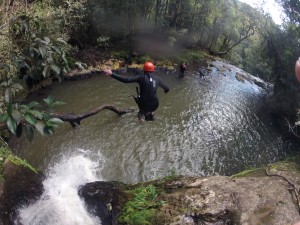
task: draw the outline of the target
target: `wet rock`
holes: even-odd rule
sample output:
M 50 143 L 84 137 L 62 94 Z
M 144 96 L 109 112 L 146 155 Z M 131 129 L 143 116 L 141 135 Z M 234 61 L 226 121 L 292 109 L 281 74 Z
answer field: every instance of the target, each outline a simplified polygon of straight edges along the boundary
M 97 216 L 101 219 L 102 225 L 108 225 L 117 224 L 117 217 L 121 211 L 125 203 L 128 199 L 124 191 L 126 189 L 124 184 L 117 182 L 112 182 L 96 181 L 98 182 L 88 183 L 81 187 L 79 191 L 79 195 L 83 198 L 86 203 L 89 212 L 94 215 Z
M 205 178 L 185 177 L 170 181 L 165 184 L 167 194 L 163 196 L 163 200 L 167 203 L 161 209 L 162 212 L 169 215 L 170 224 L 241 224 L 257 225 L 276 224 L 291 224 L 300 219 L 293 197 L 289 191 L 290 185 L 279 177 L 270 177 L 266 176 L 262 177 L 235 178 L 219 176 Z
M 235 75 L 235 77 L 238 81 L 243 83 L 246 81 L 247 81 L 254 84 L 263 89 L 264 89 L 269 92 L 272 90 L 272 85 L 267 82 L 266 82 L 258 77 L 256 77 L 246 72 L 239 68 L 229 64 L 220 60 L 216 60 L 211 62 L 210 61 L 209 67 L 214 68 L 221 73 L 226 76 L 226 74 L 227 74 L 231 72 Z
M 300 218 L 296 203 L 294 197 L 291 193 L 291 185 L 284 179 L 279 176 L 268 176 L 259 174 L 259 177 L 248 177 L 236 178 L 223 176 L 201 177 L 190 177 L 184 176 L 166 180 L 158 180 L 136 185 L 129 185 L 107 182 L 96 182 L 87 184 L 80 189 L 79 194 L 83 197 L 91 212 L 100 217 L 104 224 L 118 224 L 117 217 L 125 203 L 129 199 L 123 191 L 127 189 L 131 189 L 142 185 L 146 185 L 150 184 L 156 186 L 160 190 L 157 198 L 165 203 L 159 210 L 159 215 L 152 224 L 167 225 L 189 225 L 208 224 L 212 225 L 239 224 L 263 225 L 274 224 L 281 225 L 292 224 L 299 220 Z M 290 173 L 286 171 L 284 174 L 289 178 L 298 177 L 295 181 L 300 181 L 299 173 Z M 281 165 L 276 168 L 281 168 Z
M 34 172 L 28 168 L 21 165 L 17 165 L 10 161 L 11 160 L 6 160 L 3 167 L 3 175 L 5 182 L 4 181 L 3 193 L 0 198 L 0 215 L 5 225 L 10 225 L 17 215 L 17 211 L 19 207 L 32 203 L 38 199 L 41 195 L 43 191 L 43 187 L 42 182 L 44 178 L 42 174 Z

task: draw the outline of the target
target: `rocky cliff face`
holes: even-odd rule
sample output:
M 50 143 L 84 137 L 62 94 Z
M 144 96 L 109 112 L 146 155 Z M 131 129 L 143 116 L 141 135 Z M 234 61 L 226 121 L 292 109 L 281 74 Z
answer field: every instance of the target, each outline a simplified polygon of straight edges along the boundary
M 216 176 L 218 177 L 196 178 L 188 178 L 184 177 L 167 183 L 166 186 L 169 191 L 164 197 L 167 203 L 161 210 L 165 212 L 168 216 L 170 220 L 169 224 L 235 224 L 247 224 L 251 225 L 260 224 L 291 224 L 300 219 L 298 210 L 293 198 L 289 190 L 290 186 L 287 182 L 280 178 L 276 177 L 261 177 L 235 178 Z
M 192 225 L 205 224 L 216 225 L 227 224 L 260 225 L 283 225 L 292 224 L 300 220 L 299 211 L 299 188 L 300 180 L 299 165 L 295 163 L 279 163 L 271 166 L 266 169 L 260 169 L 244 173 L 234 177 L 217 176 L 209 177 L 179 177 L 154 181 L 147 183 L 137 184 L 141 186 L 151 184 L 162 190 L 158 198 L 166 203 L 158 210 L 159 217 L 151 224 L 180 225 Z M 88 184 L 80 190 L 86 200 L 91 198 L 98 199 L 97 202 L 103 202 L 110 207 L 112 218 L 116 218 L 116 210 L 123 204 L 125 195 L 120 194 L 120 190 L 112 187 L 107 194 L 103 193 L 105 184 L 96 182 Z M 110 200 L 102 198 L 99 193 L 103 196 L 114 196 Z M 119 224 L 114 220 L 106 224 Z M 129 185 L 124 189 L 132 189 L 133 185 Z M 109 193 L 115 190 L 119 190 L 115 194 Z M 115 202 L 117 198 L 121 201 L 119 203 Z M 88 205 L 90 201 L 86 201 Z
M 132 185 L 121 184 L 116 182 L 106 182 L 98 181 L 84 185 L 79 191 L 79 195 L 86 201 L 87 206 L 90 211 L 101 218 L 105 218 L 102 223 L 103 225 L 110 224 L 120 224 L 117 219 L 124 205 L 130 198 L 126 191 L 139 186 L 152 185 L 156 187 L 159 191 L 158 199 L 164 201 L 164 205 L 158 209 L 158 216 L 152 224 L 160 225 L 195 225 L 202 224 L 219 225 L 223 224 L 264 225 L 285 225 L 292 224 L 300 220 L 299 212 L 300 208 L 299 201 L 300 169 L 300 165 L 296 163 L 278 163 L 268 167 L 267 169 L 260 169 L 243 173 L 233 177 L 220 176 L 204 177 L 189 177 L 181 176 Z M 41 195 L 42 189 L 42 178 L 41 174 L 35 174 L 27 168 L 9 163 L 5 163 L 5 181 L 1 196 L 1 217 L 0 224 L 13 224 L 11 220 L 17 218 L 17 208 L 25 204 L 29 204 L 35 200 Z

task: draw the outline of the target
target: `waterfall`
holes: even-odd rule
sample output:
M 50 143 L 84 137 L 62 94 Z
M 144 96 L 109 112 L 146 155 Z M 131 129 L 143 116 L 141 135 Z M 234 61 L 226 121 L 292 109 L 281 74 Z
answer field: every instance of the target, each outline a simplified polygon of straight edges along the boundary
M 19 210 L 19 220 L 24 225 L 100 225 L 101 223 L 99 219 L 90 215 L 87 211 L 83 200 L 78 196 L 78 188 L 82 185 L 89 182 L 95 181 L 101 179 L 96 175 L 96 171 L 99 171 L 99 161 L 92 161 L 87 155 L 91 156 L 92 153 L 81 150 L 76 152 L 76 154 L 69 155 L 65 155 L 46 172 L 46 178 L 43 183 L 44 187 L 44 192 L 39 200 L 33 204 Z

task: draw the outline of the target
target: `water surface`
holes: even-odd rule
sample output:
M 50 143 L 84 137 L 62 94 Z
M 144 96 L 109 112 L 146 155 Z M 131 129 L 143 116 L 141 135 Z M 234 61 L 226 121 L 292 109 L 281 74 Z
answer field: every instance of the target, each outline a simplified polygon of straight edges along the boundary
M 137 107 L 130 95 L 135 94 L 135 88 L 138 84 L 125 84 L 111 78 L 99 74 L 85 80 L 64 82 L 63 85 L 56 84 L 49 88 L 39 91 L 40 100 L 50 94 L 67 104 L 56 108 L 56 112 L 67 112 L 80 113 L 88 111 L 104 104 L 113 104 L 122 109 L 134 108 L 135 112 L 120 116 L 110 111 L 104 111 L 82 121 L 80 128 L 74 129 L 66 122 L 50 137 L 43 137 L 37 134 L 32 143 L 22 138 L 12 142 L 12 146 L 17 149 L 17 153 L 38 168 L 44 170 L 60 159 L 62 154 L 72 154 L 80 149 L 101 154 L 103 161 L 101 165 L 101 177 L 105 180 L 115 180 L 131 183 L 159 178 L 168 175 L 172 172 L 184 175 L 230 175 L 251 167 L 258 167 L 282 159 L 297 146 L 289 140 L 285 140 L 279 133 L 266 109 L 265 99 L 266 91 L 248 81 L 240 82 L 235 77 L 236 71 L 233 67 L 229 70 L 213 67 L 209 76 L 205 79 L 200 79 L 196 72 L 188 71 L 185 79 L 177 79 L 177 73 L 160 73 L 159 75 L 170 87 L 170 92 L 166 95 L 161 88 L 158 92 L 160 100 L 160 106 L 156 113 L 156 120 L 152 122 L 140 122 L 137 118 Z M 93 153 L 89 156 L 93 160 Z

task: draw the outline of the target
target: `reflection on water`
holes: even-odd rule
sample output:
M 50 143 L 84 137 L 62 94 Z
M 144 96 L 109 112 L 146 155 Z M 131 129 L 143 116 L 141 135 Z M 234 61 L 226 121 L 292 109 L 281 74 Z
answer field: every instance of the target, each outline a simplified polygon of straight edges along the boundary
M 51 89 L 43 90 L 42 98 L 50 94 L 68 104 L 55 108 L 59 112 L 66 112 L 81 113 L 92 109 L 102 104 L 113 104 L 121 108 L 136 108 L 135 112 L 120 117 L 110 111 L 103 111 L 96 115 L 82 121 L 81 126 L 75 130 L 67 123 L 60 127 L 52 137 L 36 137 L 32 143 L 22 139 L 12 142 L 20 155 L 39 168 L 45 169 L 55 156 L 66 149 L 89 149 L 95 152 L 100 152 L 106 159 L 101 172 L 103 179 L 123 181 L 128 183 L 153 179 L 168 175 L 174 170 L 177 174 L 192 175 L 229 175 L 251 167 L 258 167 L 281 159 L 293 150 L 293 143 L 285 140 L 280 136 L 264 108 L 264 101 L 265 91 L 247 81 L 239 82 L 235 77 L 235 72 L 231 70 L 223 71 L 213 68 L 212 72 L 206 80 L 198 78 L 197 74 L 188 71 L 185 79 L 179 80 L 176 73 L 159 74 L 171 88 L 170 92 L 165 94 L 159 89 L 160 106 L 156 113 L 156 121 L 142 123 L 137 120 L 137 107 L 130 95 L 135 94 L 136 84 L 124 84 L 111 78 L 100 75 L 82 81 L 66 82 L 61 86 L 57 85 Z

